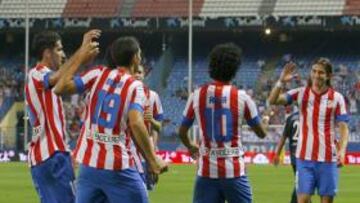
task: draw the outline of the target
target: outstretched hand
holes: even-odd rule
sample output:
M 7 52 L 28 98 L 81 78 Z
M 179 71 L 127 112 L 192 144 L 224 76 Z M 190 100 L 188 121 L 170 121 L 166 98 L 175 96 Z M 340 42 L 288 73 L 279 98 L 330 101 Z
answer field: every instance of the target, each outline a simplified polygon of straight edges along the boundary
M 280 76 L 280 81 L 283 82 L 288 82 L 298 74 L 295 73 L 296 69 L 296 64 L 292 62 L 290 62 L 286 64 L 283 69 Z

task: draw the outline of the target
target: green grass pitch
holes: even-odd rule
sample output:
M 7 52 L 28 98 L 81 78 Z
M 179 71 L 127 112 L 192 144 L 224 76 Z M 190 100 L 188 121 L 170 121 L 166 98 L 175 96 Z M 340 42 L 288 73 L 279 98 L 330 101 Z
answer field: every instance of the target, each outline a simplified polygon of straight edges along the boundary
M 285 203 L 289 202 L 291 192 L 294 179 L 292 173 L 290 166 L 285 166 L 275 167 L 268 165 L 248 165 L 248 173 L 252 186 L 254 203 Z M 191 165 L 171 165 L 169 172 L 161 176 L 160 182 L 155 191 L 150 192 L 150 197 L 151 203 L 190 203 L 192 198 L 193 187 L 195 175 L 195 167 Z M 30 174 L 26 164 L 22 163 L 0 163 L 0 202 L 23 203 L 32 203 L 39 202 L 35 191 L 32 184 Z M 340 170 L 340 178 L 339 193 L 335 201 L 339 203 L 360 203 L 360 166 L 346 166 Z M 319 198 L 314 196 L 313 203 L 319 203 Z

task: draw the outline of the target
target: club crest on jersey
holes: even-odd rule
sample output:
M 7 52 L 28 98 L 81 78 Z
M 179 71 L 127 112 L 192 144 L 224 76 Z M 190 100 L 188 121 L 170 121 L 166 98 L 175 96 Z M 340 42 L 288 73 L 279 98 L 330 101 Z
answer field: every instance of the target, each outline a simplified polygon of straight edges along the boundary
M 335 102 L 331 100 L 328 100 L 327 102 L 327 106 L 331 108 L 335 106 Z

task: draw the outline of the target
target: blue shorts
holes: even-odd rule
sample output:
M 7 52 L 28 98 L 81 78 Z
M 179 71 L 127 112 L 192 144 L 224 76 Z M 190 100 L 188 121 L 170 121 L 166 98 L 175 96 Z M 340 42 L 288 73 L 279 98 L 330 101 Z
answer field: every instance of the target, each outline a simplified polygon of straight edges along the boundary
M 61 152 L 57 152 L 42 163 L 31 168 L 31 173 L 33 182 L 35 186 L 37 192 L 40 198 L 40 203 L 71 203 L 75 202 L 75 195 L 74 180 L 75 178 L 71 158 L 69 153 Z
M 91 167 L 80 165 L 79 175 L 77 184 L 76 203 L 92 203 L 97 202 L 120 203 L 148 203 L 148 198 L 146 189 L 144 184 L 139 174 L 136 170 L 131 168 L 117 171 L 109 170 L 98 169 Z
M 336 162 L 324 162 L 310 161 L 298 159 L 297 160 L 296 184 L 298 194 L 306 194 L 313 195 L 316 188 L 319 195 L 322 196 L 335 196 L 337 192 L 338 188 L 338 170 Z
M 252 194 L 250 185 L 247 176 L 242 176 L 237 178 L 221 179 L 215 179 L 200 177 L 198 176 L 196 180 L 193 201 L 193 203 L 225 203 L 225 199 L 229 203 L 252 203 Z

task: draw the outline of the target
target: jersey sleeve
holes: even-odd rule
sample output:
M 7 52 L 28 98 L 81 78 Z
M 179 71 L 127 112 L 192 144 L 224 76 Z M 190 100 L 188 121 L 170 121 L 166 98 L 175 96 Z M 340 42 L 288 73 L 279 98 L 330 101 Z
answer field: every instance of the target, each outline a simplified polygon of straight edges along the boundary
M 286 92 L 285 95 L 288 106 L 289 105 L 295 102 L 295 104 L 299 105 L 298 100 L 300 92 L 303 89 L 301 88 L 295 88 L 297 89 L 292 89 Z
M 36 89 L 47 90 L 47 89 L 51 89 L 53 87 L 50 84 L 50 77 L 54 72 L 50 70 L 44 70 L 38 71 L 40 70 L 34 70 L 32 74 L 31 73 L 31 77 L 35 82 L 36 80 L 36 86 L 35 84 Z
M 194 98 L 194 94 L 192 93 L 189 97 L 185 108 L 183 112 L 183 117 L 181 125 L 183 125 L 181 126 L 191 127 L 194 121 L 195 117 L 194 104 L 193 106 Z
M 153 111 L 153 115 L 154 119 L 158 121 L 162 121 L 163 119 L 163 109 L 161 101 L 158 94 L 155 92 L 153 92 L 154 96 Z
M 350 118 L 347 112 L 346 105 L 344 97 L 340 94 L 335 98 L 337 98 L 336 100 L 335 117 L 335 121 L 338 122 L 347 122 L 351 119 Z
M 138 81 L 134 81 L 134 88 L 131 88 L 130 92 L 129 93 L 131 96 L 129 107 L 129 110 L 136 110 L 142 113 L 143 113 L 145 104 L 146 102 L 146 98 L 144 90 L 144 87 L 142 83 Z
M 98 76 L 99 75 L 100 75 L 103 69 L 103 67 L 102 66 L 98 66 L 93 68 L 92 68 L 84 72 L 79 75 L 74 76 L 73 78 L 74 84 L 75 82 L 76 89 L 78 93 L 83 93 L 88 91 L 94 84 Z
M 258 114 L 257 108 L 255 102 L 248 96 L 245 97 L 244 108 L 244 117 L 247 123 L 250 127 L 257 125 L 260 123 L 260 117 Z

